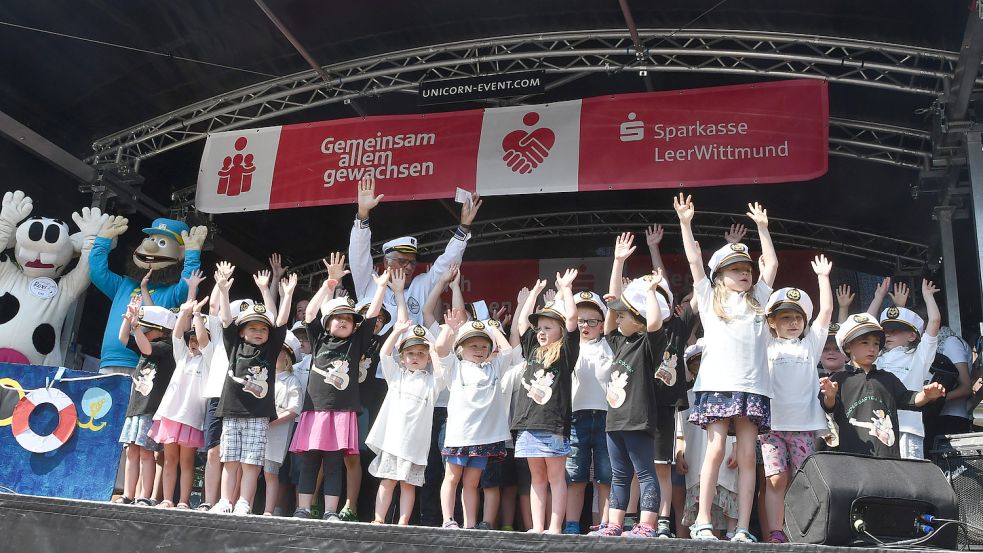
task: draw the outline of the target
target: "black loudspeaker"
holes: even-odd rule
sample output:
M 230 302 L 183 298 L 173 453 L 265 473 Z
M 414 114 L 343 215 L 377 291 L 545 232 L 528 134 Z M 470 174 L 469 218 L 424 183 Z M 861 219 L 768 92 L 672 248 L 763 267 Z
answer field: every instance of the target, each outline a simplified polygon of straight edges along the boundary
M 970 433 L 966 434 L 941 436 L 936 440 L 935 448 L 930 454 L 932 460 L 942 471 L 951 485 L 957 497 L 960 520 L 977 527 L 977 529 L 961 527 L 958 534 L 958 549 L 983 551 L 983 526 L 983 433 Z
M 884 543 L 926 537 L 926 529 L 920 517 L 927 514 L 940 518 L 955 519 L 958 515 L 956 496 L 942 471 L 929 461 L 875 458 L 868 456 L 834 452 L 819 452 L 809 457 L 793 477 L 785 496 L 785 532 L 792 542 L 839 546 L 876 544 L 878 540 Z M 934 534 L 933 538 L 922 545 L 954 549 L 956 542 L 956 528 L 951 525 Z

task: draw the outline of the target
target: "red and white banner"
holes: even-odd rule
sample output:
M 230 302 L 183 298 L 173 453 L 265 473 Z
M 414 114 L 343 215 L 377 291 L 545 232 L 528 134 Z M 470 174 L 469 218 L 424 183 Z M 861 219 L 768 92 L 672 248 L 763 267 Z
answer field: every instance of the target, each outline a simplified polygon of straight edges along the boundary
M 355 202 L 357 181 L 369 172 L 377 178 L 377 192 L 386 194 L 387 200 L 454 198 L 457 187 L 487 195 L 499 195 L 801 181 L 816 178 L 827 171 L 828 103 L 826 82 L 811 80 L 796 80 L 747 85 L 608 96 L 550 104 L 403 116 L 379 116 L 216 133 L 207 138 L 198 178 L 197 206 L 202 212 L 221 213 L 347 203 Z

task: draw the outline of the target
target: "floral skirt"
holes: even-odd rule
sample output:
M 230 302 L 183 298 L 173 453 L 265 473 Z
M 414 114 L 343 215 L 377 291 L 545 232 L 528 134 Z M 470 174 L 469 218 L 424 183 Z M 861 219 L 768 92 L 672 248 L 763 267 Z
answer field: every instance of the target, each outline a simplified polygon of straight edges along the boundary
M 444 456 L 467 457 L 487 457 L 491 460 L 501 460 L 506 458 L 506 441 L 496 442 L 497 443 L 454 447 L 443 447 L 441 453 Z
M 716 530 L 728 530 L 727 519 L 738 519 L 739 496 L 734 492 L 722 486 L 718 485 L 711 509 L 711 523 Z M 699 484 L 695 484 L 687 489 L 685 500 L 685 506 L 681 522 L 685 526 L 690 526 L 696 522 L 699 506 Z
M 770 398 L 758 394 L 742 392 L 718 392 L 702 391 L 695 393 L 695 402 L 691 407 L 688 421 L 705 429 L 710 424 L 719 420 L 732 419 L 738 417 L 746 417 L 756 425 L 760 434 L 769 432 L 771 419 L 770 406 Z

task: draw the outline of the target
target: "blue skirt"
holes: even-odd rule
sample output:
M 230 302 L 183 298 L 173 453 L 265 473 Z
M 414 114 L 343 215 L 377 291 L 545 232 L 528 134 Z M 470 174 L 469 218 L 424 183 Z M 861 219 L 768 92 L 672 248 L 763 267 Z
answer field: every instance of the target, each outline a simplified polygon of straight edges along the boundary
M 719 420 L 732 419 L 738 417 L 746 417 L 757 426 L 759 434 L 770 432 L 770 398 L 758 394 L 743 392 L 714 392 L 702 391 L 695 393 L 695 403 L 691 406 L 688 421 L 705 429 L 710 424 Z

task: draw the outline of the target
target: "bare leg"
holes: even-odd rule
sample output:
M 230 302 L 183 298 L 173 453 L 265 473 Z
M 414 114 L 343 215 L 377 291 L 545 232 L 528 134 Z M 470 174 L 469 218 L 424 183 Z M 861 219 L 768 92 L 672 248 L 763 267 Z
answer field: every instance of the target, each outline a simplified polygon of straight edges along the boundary
M 757 426 L 746 417 L 736 417 L 735 424 L 737 437 L 736 454 L 739 472 L 738 477 L 738 493 L 739 505 L 738 528 L 748 528 L 750 516 L 754 498 L 756 480 L 755 465 L 755 452 L 758 430 Z
M 416 486 L 402 481 L 400 483 L 400 512 L 398 522 L 399 526 L 407 526 L 413 513 L 413 509 L 415 501 Z
M 155 452 L 154 457 L 155 461 L 154 474 L 154 480 L 153 497 L 158 500 L 162 499 L 162 494 L 163 488 L 162 481 L 164 461 L 163 453 L 159 452 Z
M 605 523 L 609 522 L 608 518 L 610 493 L 611 486 L 608 484 L 595 483 L 595 490 L 598 495 L 598 507 L 600 518 L 600 522 Z
M 660 487 L 660 501 L 658 515 L 661 518 L 667 518 L 671 515 L 672 501 L 672 496 L 671 492 L 672 486 L 671 482 L 672 468 L 670 464 L 661 463 L 655 465 L 656 476 Z
M 194 476 L 194 466 L 196 454 L 196 449 L 188 447 L 180 447 L 179 460 L 181 470 L 180 481 L 180 495 L 179 502 L 189 505 Z
M 533 528 L 532 507 L 531 493 L 527 495 L 519 495 L 518 499 L 518 503 L 523 525 L 527 530 Z
M 567 500 L 566 467 L 566 456 L 562 457 L 550 457 L 545 459 L 551 495 L 551 514 L 549 526 L 547 533 L 556 534 L 562 533 L 562 528 Z
M 140 452 L 140 461 L 142 477 L 141 481 L 143 488 L 141 497 L 152 498 L 153 496 L 157 465 L 154 452 L 143 448 L 139 448 Z
M 543 533 L 545 529 L 546 520 L 546 500 L 548 481 L 548 475 L 547 466 L 545 458 L 527 458 L 531 477 L 530 500 L 530 504 L 532 519 L 532 525 L 529 530 L 535 533 Z
M 768 536 L 773 529 L 770 522 L 771 519 L 768 508 L 768 502 L 766 498 L 767 483 L 767 479 L 764 474 L 764 465 L 756 465 L 758 511 L 758 518 L 761 529 L 764 536 Z
M 515 517 L 517 497 L 517 486 L 506 486 L 501 489 L 501 496 L 499 512 L 500 516 L 499 519 L 502 528 L 515 526 Z
M 140 448 L 134 444 L 128 444 L 124 450 L 125 459 L 124 472 L 124 489 L 123 496 L 131 499 L 135 499 L 136 490 L 139 478 L 140 468 Z
M 382 523 L 386 522 L 387 516 L 391 503 L 396 484 L 396 480 L 386 479 L 382 479 L 377 491 L 374 518 L 374 522 Z
M 264 471 L 263 473 L 266 485 L 266 495 L 265 500 L 264 515 L 272 515 L 276 505 L 279 493 L 279 481 L 278 474 L 274 473 L 269 473 Z
M 672 505 L 676 514 L 675 527 L 675 533 L 678 538 L 689 538 L 689 528 L 682 524 L 682 518 L 685 507 L 685 500 L 686 490 L 685 486 L 673 486 L 672 491 Z
M 204 477 L 204 484 L 205 502 L 213 506 L 219 500 L 222 477 L 222 464 L 220 460 L 220 449 L 218 446 L 208 450 L 206 456 L 206 463 Z
M 361 456 L 357 455 L 345 455 L 344 459 L 346 474 L 346 500 L 343 508 L 350 509 L 353 513 L 357 513 L 358 500 L 362 478 Z
M 240 499 L 243 499 L 252 506 L 259 478 L 263 466 L 259 465 L 241 463 L 240 468 L 242 472 L 242 476 L 240 486 Z
M 767 477 L 765 489 L 765 498 L 767 505 L 767 514 L 769 515 L 770 527 L 773 529 L 780 529 L 784 527 L 784 497 L 789 481 L 789 474 L 787 470 L 776 475 Z
M 482 472 L 482 469 L 474 468 L 465 468 L 463 472 L 462 509 L 465 528 L 471 528 L 475 527 L 477 523 L 477 519 L 479 496 L 478 488 Z
M 164 464 L 162 480 L 163 484 L 163 500 L 169 502 L 173 505 L 173 493 L 177 479 L 178 464 L 180 463 L 180 451 L 181 447 L 176 443 L 164 444 Z
M 718 480 L 720 465 L 724 458 L 729 421 L 728 419 L 714 421 L 706 427 L 707 437 L 707 448 L 700 476 L 700 492 L 698 513 L 696 521 L 697 524 L 711 524 L 711 510 Z
M 569 483 L 567 487 L 567 495 L 566 516 L 567 522 L 579 522 L 583 507 L 587 483 L 577 482 L 575 483 Z
M 485 522 L 492 528 L 497 528 L 499 510 L 501 494 L 501 487 L 494 487 L 492 488 L 485 488 L 482 490 L 484 495 L 482 512 L 483 514 L 483 522 Z
M 464 471 L 463 466 L 448 462 L 445 465 L 445 474 L 440 489 L 441 506 L 443 521 L 446 522 L 454 519 L 454 511 L 456 503 L 457 493 L 457 488 L 462 478 Z
M 225 462 L 222 467 L 221 492 L 221 498 L 231 502 L 238 498 L 236 492 L 239 486 L 238 479 L 240 464 L 239 462 Z

